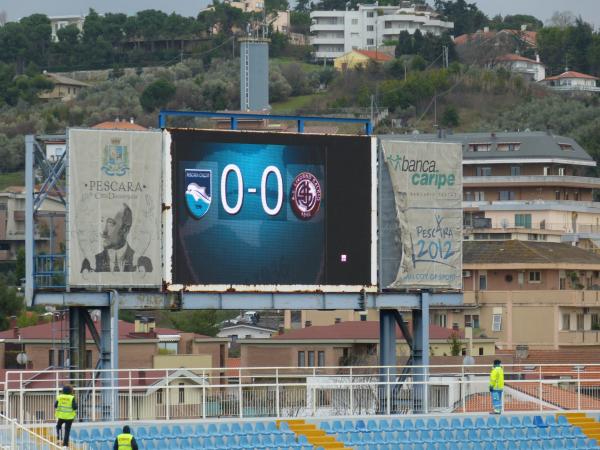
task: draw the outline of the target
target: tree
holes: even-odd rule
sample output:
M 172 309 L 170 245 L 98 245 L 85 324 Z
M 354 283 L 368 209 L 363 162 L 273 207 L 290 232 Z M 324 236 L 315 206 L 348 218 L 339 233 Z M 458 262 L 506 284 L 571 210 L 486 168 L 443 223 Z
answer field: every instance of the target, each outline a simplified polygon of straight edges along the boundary
M 476 3 L 467 3 L 466 0 L 435 0 L 435 8 L 441 13 L 454 23 L 454 34 L 458 36 L 463 34 L 472 33 L 482 28 L 488 24 L 489 20 L 485 14 L 477 8 Z
M 310 13 L 310 0 L 297 0 L 295 8 L 294 6 L 294 11 L 300 13 L 306 13 L 304 14 Z
M 18 316 L 24 308 L 24 304 L 22 298 L 18 296 L 16 288 L 7 286 L 4 280 L 0 280 L 0 330 L 6 330 L 9 326 L 9 320 L 11 316 Z
M 235 312 L 211 310 L 196 310 L 194 311 L 190 311 L 173 313 L 170 317 L 176 328 L 182 331 L 196 333 L 209 336 L 215 336 L 219 330 L 220 323 L 223 321 L 235 316 Z
M 140 98 L 140 102 L 145 111 L 152 112 L 158 108 L 163 107 L 173 98 L 176 92 L 176 87 L 170 82 L 163 79 L 159 79 L 147 86 L 142 93 Z
M 555 11 L 549 21 L 549 25 L 555 27 L 561 28 L 565 28 L 574 25 L 576 20 L 576 16 L 570 11 Z
M 264 0 L 264 2 L 267 13 L 281 11 L 286 11 L 289 9 L 289 5 L 288 0 Z
M 566 31 L 558 27 L 546 27 L 538 32 L 537 41 L 538 49 L 541 59 L 547 67 L 549 73 L 552 74 L 560 73 L 564 70 L 566 62 L 565 58 L 566 38 Z
M 593 42 L 593 30 L 590 24 L 586 23 L 581 17 L 576 20 L 575 26 L 569 27 L 566 30 L 566 52 L 567 60 L 566 65 L 574 70 L 586 73 L 589 71 L 588 56 L 588 50 Z
M 463 343 L 460 339 L 460 335 L 457 331 L 453 331 L 447 340 L 447 341 L 450 346 L 451 357 L 452 356 L 460 356 L 462 351 Z
M 308 34 L 310 30 L 311 20 L 309 11 L 292 11 L 290 15 L 290 21 L 291 31 L 297 33 L 304 34 Z
M 531 15 L 516 14 L 514 15 L 506 15 L 504 18 L 499 15 L 494 17 L 489 24 L 491 29 L 500 30 L 508 29 L 511 30 L 520 30 L 524 24 L 528 30 L 535 31 L 543 28 L 543 22 L 537 18 Z
M 398 43 L 395 49 L 395 54 L 397 58 L 403 55 L 409 55 L 413 54 L 413 39 L 409 32 L 404 30 L 399 33 Z
M 460 121 L 458 112 L 454 106 L 450 105 L 444 111 L 441 118 L 440 123 L 443 126 L 449 128 L 454 128 L 458 126 Z

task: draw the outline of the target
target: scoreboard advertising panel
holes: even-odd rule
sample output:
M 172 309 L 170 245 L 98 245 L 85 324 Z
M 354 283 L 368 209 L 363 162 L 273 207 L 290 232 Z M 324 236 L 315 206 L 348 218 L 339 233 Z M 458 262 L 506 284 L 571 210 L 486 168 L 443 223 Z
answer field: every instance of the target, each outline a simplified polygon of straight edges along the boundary
M 172 248 L 170 284 L 192 290 L 220 290 L 226 285 L 248 290 L 310 290 L 354 291 L 376 286 L 376 192 L 375 169 L 376 148 L 375 139 L 367 136 L 318 135 L 234 131 L 170 129 L 171 187 Z

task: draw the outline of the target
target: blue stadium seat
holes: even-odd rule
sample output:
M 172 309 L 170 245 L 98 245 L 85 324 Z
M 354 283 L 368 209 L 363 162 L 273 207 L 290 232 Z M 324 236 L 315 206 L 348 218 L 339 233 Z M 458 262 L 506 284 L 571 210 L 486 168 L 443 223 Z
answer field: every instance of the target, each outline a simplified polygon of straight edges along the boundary
M 264 423 L 262 422 L 257 422 L 254 427 L 255 433 L 259 434 L 264 433 L 266 432 L 266 428 Z
M 555 417 L 551 415 L 547 415 L 545 421 L 546 425 L 550 427 L 555 427 L 559 426 L 557 422 Z
M 266 428 L 268 432 L 273 433 L 278 433 L 279 431 L 279 430 L 276 423 L 272 421 L 267 423 L 267 427 Z
M 98 428 L 93 428 L 91 431 L 90 435 L 90 439 L 93 441 L 101 441 L 102 439 L 101 433 L 100 432 Z
M 343 431 L 343 426 L 340 420 L 334 420 L 332 426 L 332 431 L 336 433 L 339 432 Z
M 500 416 L 498 423 L 500 428 L 506 428 L 510 426 L 510 424 L 509 419 L 505 416 Z
M 451 428 L 455 430 L 462 429 L 463 429 L 463 427 L 462 423 L 459 418 L 452 418 L 451 423 Z
M 510 445 L 507 441 L 501 440 L 500 440 L 496 442 L 496 450 L 508 450 L 512 447 Z
M 367 426 L 365 422 L 362 420 L 357 420 L 355 426 L 355 430 L 360 431 L 362 431 L 367 430 Z M 376 429 L 378 429 L 377 427 Z M 375 425 L 376 427 L 376 424 Z
M 403 428 L 401 423 L 400 420 L 396 419 L 393 419 L 391 422 L 390 428 L 398 431 L 402 429 Z
M 447 429 L 443 431 L 443 437 L 444 441 L 449 442 L 454 442 L 455 440 L 453 431 L 449 429 Z
M 525 427 L 534 427 L 533 421 L 531 416 L 524 416 L 522 419 L 522 426 Z
M 467 441 L 466 432 L 464 429 L 458 429 L 455 433 L 455 440 L 458 442 L 465 442 Z
M 522 428 L 522 424 L 520 418 L 517 416 L 512 416 L 510 420 L 510 426 L 514 428 Z
M 378 426 L 379 424 L 379 430 L 384 431 L 389 431 L 393 430 L 387 420 L 383 419 L 384 420 L 380 420 Z
M 431 430 L 436 430 L 439 428 L 437 420 L 431 418 L 427 420 L 427 428 Z
M 344 421 L 344 431 L 353 431 L 354 429 L 354 424 L 352 421 L 348 420 Z
M 480 441 L 489 442 L 493 441 L 493 439 L 488 429 L 486 428 L 482 429 L 481 429 L 479 433 L 479 439 Z
M 449 446 L 449 450 L 459 450 L 459 447 L 457 443 L 455 442 L 451 442 Z
M 323 430 L 327 433 L 329 434 L 333 432 L 329 423 L 330 422 L 320 422 L 319 424 L 319 428 Z
M 411 419 L 405 419 L 403 425 L 403 429 L 406 430 L 413 430 L 415 427 Z
M 490 428 L 494 429 L 499 427 L 499 424 L 495 416 L 490 416 L 487 420 L 486 425 L 489 429 Z
M 160 430 L 160 437 L 161 435 L 163 439 L 164 438 L 172 436 L 172 433 L 170 427 L 167 425 L 163 425 Z
M 230 426 L 226 423 L 221 423 L 218 428 L 218 434 L 221 435 L 225 436 L 227 435 L 231 435 L 229 427 Z
M 105 440 L 114 440 L 117 434 L 115 434 L 115 430 L 109 427 L 104 427 L 102 433 L 102 438 Z
M 477 417 L 475 423 L 475 428 L 480 429 L 487 428 L 487 426 L 484 419 L 481 417 Z
M 474 427 L 474 425 L 472 419 L 469 417 L 468 417 L 464 419 L 462 426 L 465 429 L 473 429 Z
M 560 415 L 559 417 L 558 415 L 557 424 L 560 425 L 564 426 L 568 426 L 570 425 L 566 417 L 567 416 Z
M 450 426 L 447 419 L 445 418 L 441 418 L 438 423 L 439 428 L 443 430 L 449 429 L 450 427 Z
M 419 418 L 415 420 L 415 428 L 421 430 L 426 428 L 424 420 Z
M 78 435 L 78 440 L 85 442 L 87 442 L 91 440 L 89 433 L 87 429 L 81 429 Z
M 371 431 L 384 430 L 388 428 L 386 427 L 380 428 L 381 424 L 382 423 L 378 424 L 375 420 L 370 419 L 366 424 L 366 429 L 370 430 Z M 357 429 L 358 427 L 358 423 L 364 421 L 358 421 L 357 424 Z
M 485 442 L 484 450 L 495 450 L 495 445 L 493 443 L 489 442 L 487 442 L 486 444 Z
M 408 432 L 407 432 L 403 430 L 396 432 L 396 442 L 405 444 L 409 443 L 409 441 Z

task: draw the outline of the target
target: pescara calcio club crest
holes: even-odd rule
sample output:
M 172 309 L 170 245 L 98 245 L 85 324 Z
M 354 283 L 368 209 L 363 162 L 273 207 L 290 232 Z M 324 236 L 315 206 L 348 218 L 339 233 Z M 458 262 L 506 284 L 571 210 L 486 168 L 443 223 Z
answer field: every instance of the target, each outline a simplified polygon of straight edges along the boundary
M 194 218 L 199 219 L 203 217 L 209 210 L 211 203 L 211 190 L 212 170 L 196 169 L 185 169 L 185 182 L 186 190 L 185 195 L 187 207 L 189 212 Z
M 106 145 L 104 149 L 102 165 L 101 169 L 107 176 L 122 176 L 126 174 L 129 169 L 129 155 L 127 146 L 121 144 L 119 139 L 112 139 L 110 144 Z

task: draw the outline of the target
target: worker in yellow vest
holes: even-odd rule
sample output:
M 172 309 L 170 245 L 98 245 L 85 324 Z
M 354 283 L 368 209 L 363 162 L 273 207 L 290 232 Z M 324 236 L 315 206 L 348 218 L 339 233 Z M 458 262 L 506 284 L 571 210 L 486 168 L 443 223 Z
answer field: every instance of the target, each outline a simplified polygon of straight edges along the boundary
M 500 414 L 502 411 L 502 397 L 504 385 L 504 372 L 500 360 L 495 360 L 494 365 L 490 374 L 489 388 L 491 396 L 493 410 L 493 414 Z
M 71 427 L 74 420 L 77 414 L 77 403 L 71 386 L 65 385 L 62 389 L 62 393 L 58 395 L 55 404 L 55 416 L 57 420 L 56 430 L 58 439 L 61 440 L 62 425 L 65 424 L 64 435 L 61 442 L 63 446 L 68 447 Z
M 138 446 L 136 441 L 132 434 L 129 426 L 125 425 L 121 434 L 119 434 L 115 440 L 113 447 L 113 450 L 138 450 Z

